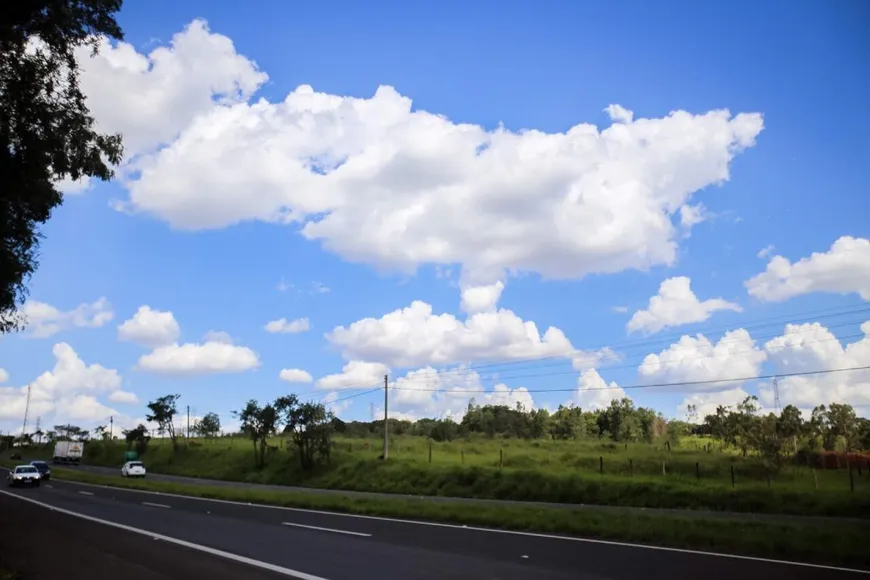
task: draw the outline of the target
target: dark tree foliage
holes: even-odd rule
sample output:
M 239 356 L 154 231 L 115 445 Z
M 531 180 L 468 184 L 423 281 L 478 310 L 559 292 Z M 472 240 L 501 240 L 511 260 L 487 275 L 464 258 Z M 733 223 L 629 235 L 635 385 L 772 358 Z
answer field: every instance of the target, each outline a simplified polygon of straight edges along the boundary
M 199 436 L 207 438 L 217 437 L 221 430 L 221 424 L 219 415 L 210 411 L 202 419 L 195 422 L 194 426 L 194 430 Z
M 166 395 L 148 403 L 147 408 L 151 411 L 146 416 L 146 421 L 158 424 L 158 432 L 162 434 L 165 433 L 169 435 L 174 451 L 178 448 L 174 419 L 177 414 L 177 401 L 181 398 L 178 393 L 173 395 Z
M 136 428 L 129 430 L 124 430 L 123 433 L 128 449 L 135 449 L 140 458 L 146 451 L 151 438 L 148 434 L 148 430 L 143 424 L 139 424 Z
M 320 461 L 329 461 L 330 457 L 331 438 L 333 431 L 335 417 L 323 404 L 310 402 L 301 402 L 294 393 L 277 399 L 274 404 L 281 417 L 284 427 L 283 434 L 289 434 L 293 443 L 297 450 L 301 467 L 306 470 L 310 470 Z
M 78 179 L 84 176 L 107 180 L 113 176 L 112 167 L 120 162 L 123 152 L 121 135 L 98 135 L 78 83 L 78 67 L 74 54 L 77 47 L 89 46 L 96 52 L 99 35 L 120 41 L 124 37 L 115 17 L 123 0 L 14 0 L 4 2 L 0 15 L 0 237 L 0 333 L 21 328 L 26 323 L 16 311 L 27 295 L 26 284 L 38 265 L 37 254 L 40 237 L 39 227 L 64 200 L 54 184 L 60 178 Z
M 520 403 L 512 407 L 505 405 L 479 405 L 472 398 L 461 421 L 457 422 L 450 418 L 422 418 L 416 421 L 389 418 L 389 432 L 394 435 L 422 436 L 438 442 L 474 436 L 506 438 L 568 440 L 593 439 L 609 439 L 616 442 L 663 442 L 671 436 L 668 421 L 652 409 L 634 406 L 630 399 L 613 400 L 608 408 L 583 411 L 580 407 L 561 405 L 552 413 L 545 409 L 526 409 Z M 348 437 L 374 437 L 383 433 L 383 419 L 369 422 L 354 421 L 344 422 L 336 419 L 332 421 L 334 431 Z M 680 427 L 686 432 L 689 428 L 684 424 Z
M 241 424 L 241 430 L 253 443 L 257 465 L 262 467 L 265 463 L 265 455 L 269 437 L 276 433 L 280 418 L 278 410 L 273 404 L 267 404 L 261 407 L 257 400 L 252 399 L 247 402 L 244 408 L 239 411 L 234 411 L 233 415 L 238 418 Z

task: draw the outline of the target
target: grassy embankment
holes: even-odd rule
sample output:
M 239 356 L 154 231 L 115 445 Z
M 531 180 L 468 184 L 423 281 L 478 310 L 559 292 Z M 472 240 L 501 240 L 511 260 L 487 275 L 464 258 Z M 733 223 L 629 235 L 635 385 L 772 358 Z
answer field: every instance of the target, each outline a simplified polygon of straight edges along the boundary
M 302 473 L 292 455 L 282 447 L 268 454 L 265 468 L 256 469 L 251 442 L 241 439 L 220 439 L 181 447 L 175 454 L 168 443 L 155 439 L 143 459 L 151 472 L 215 479 L 387 493 L 590 504 L 748 512 L 861 517 L 870 517 L 870 472 L 853 470 L 851 491 L 849 470 L 814 470 L 804 467 L 788 467 L 768 480 L 767 473 L 757 461 L 733 454 L 674 447 L 673 451 L 644 444 L 499 440 L 478 440 L 433 444 L 430 463 L 428 441 L 420 438 L 395 438 L 389 462 L 378 461 L 379 441 L 337 439 L 331 464 L 311 474 Z M 123 445 L 91 442 L 87 447 L 86 463 L 117 467 L 123 462 Z M 735 474 L 732 487 L 731 468 Z
M 127 480 L 57 467 L 54 474 L 57 479 L 159 492 L 253 503 L 469 525 L 523 531 L 562 534 L 649 544 L 836 565 L 870 568 L 870 558 L 866 550 L 866 538 L 870 536 L 870 524 L 814 521 L 804 523 L 791 520 L 782 522 L 747 520 L 692 518 L 665 515 L 577 512 L 551 507 L 468 505 L 405 499 L 360 499 L 313 493 L 261 491 L 257 489 L 175 484 L 144 480 Z

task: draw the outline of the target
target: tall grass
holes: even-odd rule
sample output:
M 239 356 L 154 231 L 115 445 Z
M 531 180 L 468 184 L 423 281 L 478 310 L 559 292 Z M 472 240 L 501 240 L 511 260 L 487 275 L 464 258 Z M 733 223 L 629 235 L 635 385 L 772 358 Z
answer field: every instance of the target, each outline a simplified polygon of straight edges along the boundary
M 272 440 L 265 467 L 256 467 L 252 442 L 239 438 L 221 438 L 208 441 L 192 441 L 173 452 L 167 441 L 154 440 L 143 459 L 152 472 L 212 479 L 387 493 L 551 502 L 789 514 L 870 517 L 870 476 L 864 468 L 860 475 L 854 469 L 850 481 L 849 470 L 814 470 L 793 465 L 773 475 L 757 460 L 723 452 L 707 452 L 687 444 L 671 448 L 640 444 L 618 444 L 595 441 L 578 442 L 475 439 L 434 444 L 422 438 L 404 437 L 392 439 L 389 461 L 379 461 L 383 441 L 337 438 L 330 462 L 309 473 L 301 470 L 294 454 L 278 439 Z M 86 447 L 86 463 L 116 467 L 122 465 L 124 447 L 118 443 L 90 442 Z

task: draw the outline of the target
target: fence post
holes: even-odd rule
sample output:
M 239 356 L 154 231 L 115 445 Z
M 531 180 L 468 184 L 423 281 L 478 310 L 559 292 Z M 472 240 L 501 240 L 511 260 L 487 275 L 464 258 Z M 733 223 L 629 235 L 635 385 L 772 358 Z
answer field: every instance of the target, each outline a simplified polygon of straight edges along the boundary
M 666 476 L 666 462 L 664 461 L 662 461 L 662 475 L 665 476 Z
M 599 470 L 602 475 L 604 472 L 604 463 L 603 456 L 600 456 L 599 459 Z
M 431 465 L 432 459 L 432 445 L 433 444 L 429 443 L 428 452 L 428 461 Z
M 630 457 L 629 462 L 629 473 L 630 477 L 633 477 L 633 461 Z
M 665 442 L 667 443 L 666 444 L 669 452 L 671 451 L 671 445 L 669 440 Z
M 696 462 L 696 479 L 700 480 L 700 471 L 699 462 Z
M 735 476 L 734 467 L 735 466 L 731 465 L 730 470 L 731 479 L 732 487 L 733 489 L 735 486 Z
M 499 469 L 500 467 L 500 470 L 503 466 L 503 448 L 500 448 Z

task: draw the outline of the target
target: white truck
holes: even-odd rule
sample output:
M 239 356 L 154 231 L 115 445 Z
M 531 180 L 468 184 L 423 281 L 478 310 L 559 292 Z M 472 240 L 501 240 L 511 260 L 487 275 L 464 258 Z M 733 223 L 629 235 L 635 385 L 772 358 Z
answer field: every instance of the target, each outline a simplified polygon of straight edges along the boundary
M 78 464 L 82 458 L 84 442 L 58 441 L 55 446 L 53 456 L 53 461 L 55 464 L 62 463 L 67 463 Z

